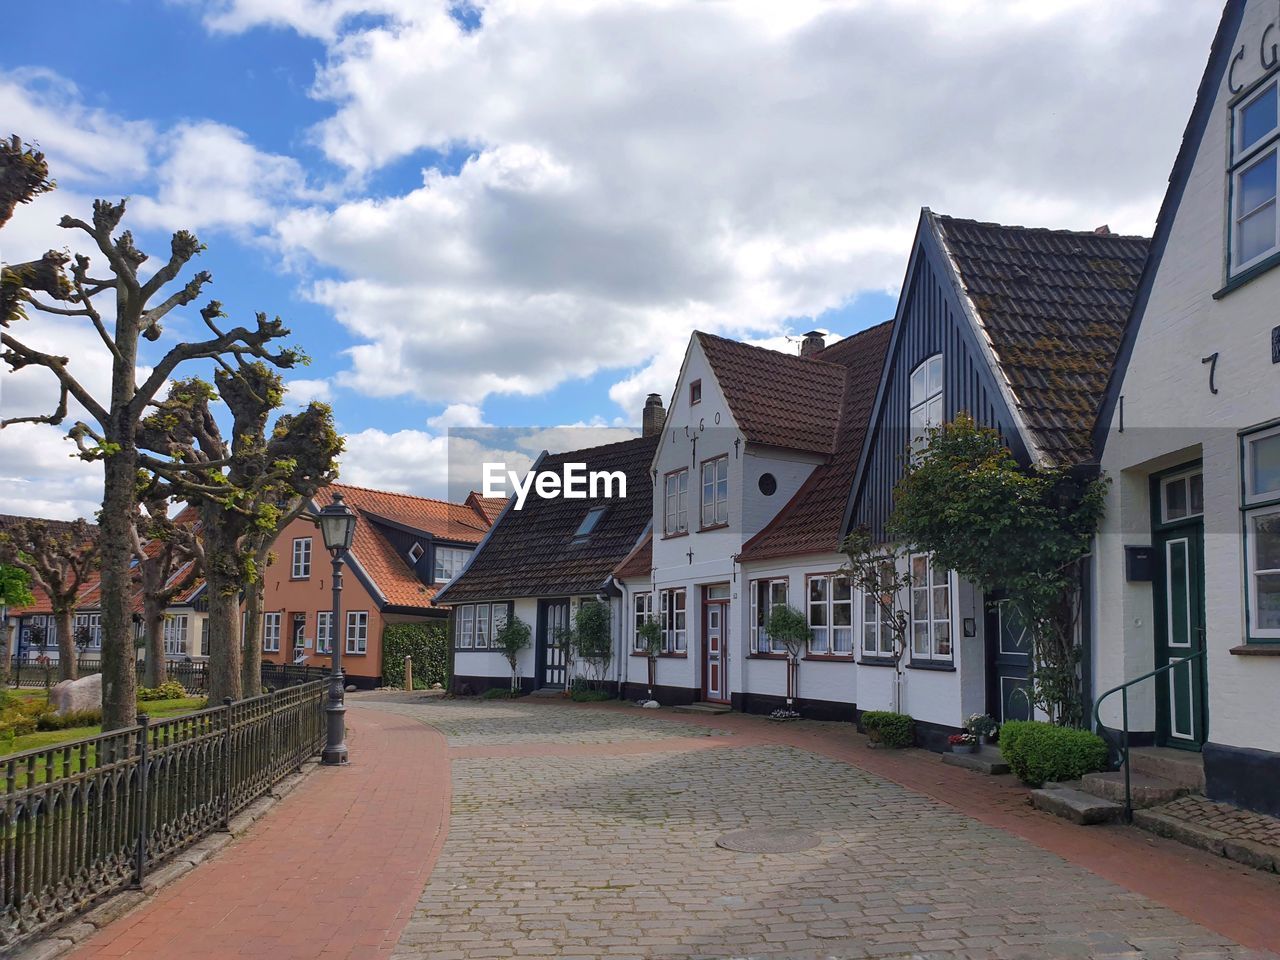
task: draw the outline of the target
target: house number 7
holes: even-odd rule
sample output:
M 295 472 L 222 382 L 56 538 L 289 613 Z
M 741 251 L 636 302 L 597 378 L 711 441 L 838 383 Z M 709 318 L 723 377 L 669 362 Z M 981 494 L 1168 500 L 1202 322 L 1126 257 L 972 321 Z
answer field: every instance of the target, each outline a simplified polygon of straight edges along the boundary
M 1212 395 L 1217 395 L 1219 391 L 1216 385 L 1216 367 L 1219 356 L 1219 352 L 1215 352 L 1209 356 L 1204 358 L 1203 357 L 1201 363 L 1209 365 L 1209 388 Z

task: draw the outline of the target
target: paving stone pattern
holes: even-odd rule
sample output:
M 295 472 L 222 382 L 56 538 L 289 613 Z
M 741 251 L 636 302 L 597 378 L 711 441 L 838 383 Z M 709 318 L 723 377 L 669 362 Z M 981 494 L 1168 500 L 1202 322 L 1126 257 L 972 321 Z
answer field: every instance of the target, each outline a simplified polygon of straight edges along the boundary
M 1156 808 L 1160 813 L 1215 830 L 1227 836 L 1251 841 L 1280 849 L 1280 819 L 1248 811 L 1226 804 L 1218 803 L 1197 795 L 1188 795 Z
M 1034 958 L 1091 956 L 1161 958 L 1261 957 L 1163 907 L 997 828 L 865 771 L 789 746 L 736 744 L 728 737 L 720 747 L 696 751 L 662 749 L 629 756 L 546 755 L 455 759 L 452 763 L 452 810 L 447 844 L 393 955 L 404 960 L 475 960 L 503 957 L 819 957 Z M 547 741 L 577 743 L 690 733 L 638 713 L 458 703 L 386 707 L 414 712 L 446 732 L 452 744 Z M 797 854 L 746 854 L 718 848 L 714 840 L 726 831 L 763 826 L 810 830 L 820 837 L 820 846 Z

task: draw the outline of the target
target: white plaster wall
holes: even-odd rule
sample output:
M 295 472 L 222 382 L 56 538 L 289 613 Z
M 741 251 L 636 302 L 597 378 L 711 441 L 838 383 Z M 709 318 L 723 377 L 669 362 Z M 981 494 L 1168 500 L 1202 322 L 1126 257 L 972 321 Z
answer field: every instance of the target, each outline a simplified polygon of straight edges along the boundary
M 1124 432 L 1119 433 L 1119 408 L 1112 420 L 1102 465 L 1115 482 L 1097 548 L 1095 682 L 1100 690 L 1140 673 L 1151 663 L 1150 587 L 1124 584 L 1123 542 L 1150 543 L 1149 514 L 1143 516 L 1146 477 L 1178 450 L 1203 455 L 1205 474 L 1205 550 L 1210 740 L 1226 744 L 1280 751 L 1280 727 L 1259 720 L 1273 715 L 1280 683 L 1280 658 L 1234 656 L 1228 651 L 1244 641 L 1244 591 L 1238 430 L 1280 417 L 1280 365 L 1271 364 L 1270 332 L 1280 321 L 1280 269 L 1275 269 L 1216 301 L 1212 296 L 1226 281 L 1224 265 L 1227 207 L 1230 95 L 1224 80 L 1183 195 L 1122 384 Z M 1262 74 L 1258 51 L 1264 28 L 1278 17 L 1276 0 L 1249 0 L 1236 45 L 1246 51 L 1235 71 L 1237 83 L 1247 84 Z M 1209 391 L 1209 367 L 1200 360 L 1217 353 L 1216 396 Z

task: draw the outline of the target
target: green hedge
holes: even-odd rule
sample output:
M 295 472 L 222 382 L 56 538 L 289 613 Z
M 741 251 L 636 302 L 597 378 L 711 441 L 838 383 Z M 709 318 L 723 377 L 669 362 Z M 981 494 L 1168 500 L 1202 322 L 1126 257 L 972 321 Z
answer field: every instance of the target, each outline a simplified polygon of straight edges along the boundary
M 861 717 L 862 726 L 873 742 L 878 742 L 893 748 L 903 748 L 912 746 L 914 742 L 914 719 L 908 715 L 889 711 L 865 711 Z
M 388 625 L 384 631 L 382 681 L 385 686 L 404 687 L 404 657 L 412 656 L 414 688 L 427 689 L 437 682 L 448 688 L 450 646 L 447 625 L 444 621 L 427 623 L 401 623 Z
M 1024 783 L 1037 787 L 1046 782 L 1075 780 L 1088 773 L 1105 769 L 1108 762 L 1108 747 L 1102 739 L 1089 731 L 1066 728 L 1038 721 L 1008 721 L 1000 729 L 999 747 L 1013 773 Z

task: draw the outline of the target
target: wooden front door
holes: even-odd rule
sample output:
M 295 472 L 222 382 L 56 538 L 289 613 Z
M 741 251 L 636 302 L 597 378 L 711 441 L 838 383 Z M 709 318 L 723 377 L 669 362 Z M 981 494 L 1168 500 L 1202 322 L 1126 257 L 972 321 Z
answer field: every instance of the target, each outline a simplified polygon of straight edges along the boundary
M 1155 678 L 1157 695 L 1157 742 L 1161 745 L 1198 751 L 1206 740 L 1207 724 L 1204 657 L 1191 658 L 1205 650 L 1203 488 L 1199 466 L 1156 477 L 1153 481 L 1153 543 L 1155 558 L 1153 601 L 1155 618 L 1155 667 L 1173 666 Z
M 570 601 L 566 599 L 539 600 L 539 608 L 536 651 L 536 686 L 563 689 L 566 682 L 566 654 L 565 647 L 569 625 Z
M 986 606 L 985 635 L 987 654 L 987 711 L 999 724 L 1011 720 L 1029 720 L 1033 718 L 1032 692 L 1030 675 L 1031 665 L 1031 638 L 1017 610 L 1011 602 L 996 595 L 988 598 Z
M 708 599 L 704 601 L 703 620 L 703 698 L 710 702 L 725 703 L 729 702 L 727 678 L 728 624 L 728 600 Z

